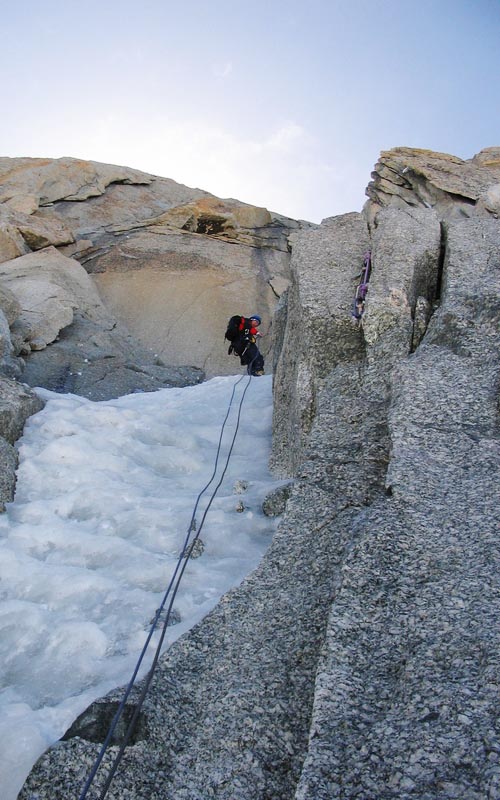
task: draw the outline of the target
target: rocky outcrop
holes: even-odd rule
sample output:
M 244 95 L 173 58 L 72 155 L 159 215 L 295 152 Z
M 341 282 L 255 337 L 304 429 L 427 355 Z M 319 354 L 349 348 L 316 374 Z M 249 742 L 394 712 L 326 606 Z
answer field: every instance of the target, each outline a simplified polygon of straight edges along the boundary
M 263 229 L 272 223 L 272 217 L 268 209 L 249 206 L 233 200 L 223 200 L 213 197 L 204 197 L 189 203 L 177 206 L 155 218 L 145 221 L 143 225 L 167 225 L 187 231 L 202 234 L 225 236 L 240 240 L 244 235 L 243 231 L 247 230 L 248 242 L 256 241 L 250 238 L 253 229 Z
M 250 313 L 256 308 L 269 325 L 277 299 L 289 283 L 289 257 L 288 234 L 300 224 L 258 208 L 233 201 L 222 201 L 211 196 L 204 196 L 131 224 L 113 226 L 100 236 L 94 235 L 94 246 L 78 256 L 94 280 L 104 301 L 118 319 L 122 320 L 139 341 L 151 348 L 168 364 L 192 363 L 204 369 L 208 376 L 232 373 L 239 363 L 227 358 L 227 348 L 221 345 L 225 321 L 234 313 Z M 270 336 L 264 351 L 272 358 Z M 139 310 L 148 307 L 148 316 Z
M 3 215 L 3 220 L 0 216 L 0 262 L 12 259 L 29 252 L 29 248 L 23 238 L 19 230 L 17 229 L 9 218 Z
M 111 317 L 126 327 L 136 341 L 164 364 L 180 367 L 189 363 L 209 375 L 231 373 L 238 366 L 221 343 L 225 322 L 233 313 L 251 313 L 257 310 L 269 323 L 277 300 L 289 283 L 289 232 L 304 225 L 236 200 L 222 200 L 201 190 L 188 188 L 166 179 L 122 167 L 70 159 L 5 159 L 0 159 L 0 263 L 52 246 L 82 264 L 91 276 Z M 29 355 L 28 362 L 36 362 L 35 372 L 41 375 L 46 356 Z M 265 350 L 272 357 L 270 336 Z M 25 379 L 32 381 L 29 370 Z
M 400 147 L 382 152 L 372 175 L 373 181 L 368 185 L 367 194 L 373 204 L 369 206 L 370 215 L 376 213 L 377 208 L 388 204 L 402 208 L 421 205 L 437 208 L 443 217 L 450 213 L 466 215 L 475 207 L 496 214 L 500 213 L 500 147 L 491 147 L 485 149 L 468 161 L 449 155 L 432 151 Z
M 274 327 L 276 334 L 274 467 L 295 480 L 279 530 L 259 568 L 164 656 L 144 705 L 139 739 L 129 748 L 111 787 L 114 797 L 240 800 L 270 799 L 329 800 L 336 798 L 449 800 L 499 798 L 497 688 L 500 675 L 498 620 L 500 432 L 499 426 L 500 330 L 500 221 L 483 198 L 494 196 L 498 173 L 492 148 L 466 163 L 445 155 L 397 148 L 380 159 L 399 165 L 386 173 L 382 190 L 371 188 L 365 212 L 327 220 L 318 228 L 296 233 L 292 251 L 292 284 L 279 303 Z M 50 750 L 40 761 L 21 794 L 22 800 L 58 799 L 76 794 L 100 746 L 81 736 Z M 351 318 L 352 299 L 365 248 L 370 247 L 374 264 L 362 321 Z M 467 189 L 471 168 L 476 182 Z
M 44 207 L 61 200 L 81 202 L 90 198 L 102 196 L 110 184 L 129 184 L 148 185 L 155 179 L 151 176 L 129 168 L 70 158 L 53 159 L 35 158 L 14 158 L 0 158 L 0 202 L 15 210 L 21 210 L 32 213 L 40 207 Z
M 203 372 L 197 368 L 167 367 L 137 344 L 126 330 L 115 321 L 103 304 L 89 276 L 79 263 L 60 254 L 56 248 L 50 247 L 0 264 L 0 280 L 5 298 L 10 297 L 10 330 L 6 329 L 4 338 L 6 354 L 21 356 L 26 360 L 22 372 L 18 369 L 17 376 L 35 386 L 43 386 L 54 391 L 72 392 L 97 400 L 137 391 L 148 391 L 163 386 L 189 385 L 203 379 Z M 32 352 L 39 352 L 39 358 L 30 359 Z
M 0 382 L 0 510 L 4 510 L 4 503 L 12 501 L 14 493 L 15 481 L 15 472 L 18 462 L 17 451 L 14 446 L 17 439 L 21 434 L 27 418 L 34 413 L 40 410 L 43 406 L 42 402 L 28 387 L 20 385 L 16 382 L 4 377 Z
M 37 250 L 49 246 L 61 246 L 76 242 L 71 223 L 67 224 L 54 209 L 54 204 L 62 202 L 82 203 L 86 200 L 103 196 L 111 185 L 127 185 L 149 186 L 154 178 L 143 173 L 125 168 L 68 158 L 56 159 L 0 158 L 0 261 L 9 260 L 32 250 Z M 101 225 L 108 221 L 101 218 Z M 118 211 L 118 220 L 123 220 Z
M 226 320 L 234 313 L 259 312 L 269 323 L 276 300 L 289 283 L 289 257 L 288 234 L 300 224 L 262 209 L 234 200 L 221 200 L 201 190 L 123 167 L 71 159 L 0 159 L 0 374 L 55 391 L 73 392 L 99 401 L 131 392 L 195 383 L 207 375 L 232 373 L 240 362 L 228 357 L 223 338 Z M 271 355 L 271 336 L 265 349 Z

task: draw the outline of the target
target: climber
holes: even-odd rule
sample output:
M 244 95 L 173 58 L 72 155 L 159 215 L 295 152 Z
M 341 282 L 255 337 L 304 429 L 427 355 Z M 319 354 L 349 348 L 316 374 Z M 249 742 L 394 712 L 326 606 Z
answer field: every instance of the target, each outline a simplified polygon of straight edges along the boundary
M 248 375 L 260 376 L 264 374 L 264 359 L 258 348 L 256 340 L 263 335 L 257 330 L 262 321 L 259 315 L 255 314 L 247 318 L 242 316 L 236 315 L 230 318 L 226 331 L 225 338 L 231 342 L 230 346 L 228 350 L 228 354 L 234 353 L 235 355 L 240 357 L 240 364 L 247 366 Z

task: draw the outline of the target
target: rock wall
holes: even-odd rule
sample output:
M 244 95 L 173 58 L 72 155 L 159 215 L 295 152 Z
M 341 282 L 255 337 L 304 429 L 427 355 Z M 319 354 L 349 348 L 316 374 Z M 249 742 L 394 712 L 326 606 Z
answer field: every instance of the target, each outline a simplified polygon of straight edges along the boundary
M 91 276 L 112 321 L 121 323 L 151 357 L 164 365 L 192 365 L 209 375 L 234 373 L 235 365 L 221 345 L 220 333 L 231 314 L 259 312 L 269 326 L 276 301 L 289 282 L 289 232 L 308 225 L 235 200 L 222 200 L 201 190 L 187 187 L 166 179 L 122 167 L 70 159 L 0 159 L 0 264 L 51 247 L 82 265 Z M 39 356 L 30 356 L 36 347 L 23 354 L 31 361 L 42 362 Z M 78 332 L 70 330 L 76 343 L 80 343 Z M 271 353 L 271 336 L 266 349 Z M 71 324 L 62 320 L 61 328 Z
M 289 283 L 289 232 L 307 225 L 234 200 L 224 200 L 166 179 L 122 167 L 72 159 L 0 159 L 0 385 L 3 377 L 61 392 L 72 392 L 97 400 L 163 387 L 189 385 L 214 374 L 229 374 L 240 369 L 239 360 L 228 358 L 223 336 L 227 319 L 234 313 L 260 313 L 268 330 L 276 301 Z M 4 471 L 0 502 L 12 499 L 16 459 L 10 449 L 12 442 L 7 438 L 0 446 L 0 466 Z M 263 352 L 272 359 L 270 334 L 264 341 Z
M 441 201 L 439 209 L 418 206 L 366 209 L 371 225 L 374 267 L 361 329 L 367 353 L 357 370 L 336 367 L 324 382 L 317 417 L 299 475 L 320 484 L 330 466 L 329 488 L 337 502 L 342 496 L 352 512 L 350 546 L 344 553 L 317 671 L 308 747 L 295 798 L 356 797 L 482 798 L 499 796 L 499 774 L 490 750 L 497 739 L 495 697 L 499 673 L 498 638 L 491 624 L 498 612 L 499 514 L 497 506 L 500 465 L 498 411 L 499 345 L 500 229 L 496 215 L 478 207 L 459 208 L 463 201 Z M 418 295 L 427 299 L 426 328 L 416 334 Z M 338 520 L 336 538 L 346 527 Z M 442 227 L 442 243 L 439 247 L 438 219 Z
M 491 201 L 498 192 L 500 151 L 491 148 L 467 162 L 444 155 L 400 148 L 381 155 L 364 212 L 327 220 L 319 228 L 297 233 L 292 249 L 292 285 L 278 305 L 275 324 L 276 392 L 274 468 L 295 479 L 281 524 L 262 565 L 163 657 L 142 711 L 141 739 L 129 747 L 112 785 L 112 797 L 241 800 L 332 800 L 336 798 L 446 800 L 500 798 L 498 709 L 499 657 L 499 531 L 500 222 Z M 22 800 L 75 796 L 100 746 L 77 736 L 49 751 L 40 761 L 21 792 Z M 373 266 L 364 314 L 359 324 L 349 314 L 365 248 L 372 250 Z
M 15 473 L 18 463 L 17 451 L 14 445 L 21 434 L 28 417 L 43 407 L 42 401 L 27 387 L 22 385 L 11 379 L 4 377 L 0 382 L 0 511 L 4 511 L 6 502 L 12 501 L 15 487 Z
M 364 350 L 362 338 L 359 331 L 353 327 L 350 316 L 356 276 L 364 253 L 369 247 L 368 227 L 362 215 L 354 213 L 327 220 L 316 231 L 293 234 L 292 284 L 288 292 L 285 313 L 278 315 L 275 324 L 275 332 L 282 345 L 275 363 L 274 397 L 275 401 L 272 466 L 277 473 L 288 475 L 295 473 L 303 459 L 303 450 L 309 436 L 317 410 L 319 388 L 324 378 L 335 365 L 342 363 L 356 363 L 362 358 Z
M 154 232 L 141 230 L 86 264 L 106 305 L 116 317 L 122 320 L 133 335 L 156 353 L 166 364 L 195 364 L 204 370 L 208 377 L 218 374 L 231 374 L 239 369 L 239 361 L 228 357 L 224 339 L 225 323 L 233 313 L 251 314 L 259 312 L 264 321 L 263 332 L 268 332 L 277 296 L 276 285 L 286 284 L 290 259 L 284 238 L 284 250 L 243 244 L 213 235 L 181 232 L 159 225 Z M 264 353 L 270 354 L 271 336 L 262 342 Z

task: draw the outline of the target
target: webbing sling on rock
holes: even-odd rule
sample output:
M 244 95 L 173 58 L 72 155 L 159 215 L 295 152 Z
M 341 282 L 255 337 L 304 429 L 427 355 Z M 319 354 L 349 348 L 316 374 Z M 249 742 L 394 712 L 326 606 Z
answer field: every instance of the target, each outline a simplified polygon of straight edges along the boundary
M 363 267 L 361 272 L 360 281 L 356 289 L 355 297 L 353 303 L 352 316 L 357 320 L 361 319 L 365 309 L 365 301 L 372 268 L 371 255 L 371 251 L 367 251 L 363 258 Z

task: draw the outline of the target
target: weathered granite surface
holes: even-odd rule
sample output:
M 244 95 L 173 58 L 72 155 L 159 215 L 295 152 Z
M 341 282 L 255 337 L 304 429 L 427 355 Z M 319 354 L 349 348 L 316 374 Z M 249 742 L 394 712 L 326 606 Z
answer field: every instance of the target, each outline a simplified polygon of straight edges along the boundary
M 275 318 L 274 331 L 277 340 L 283 342 L 275 368 L 274 391 L 275 406 L 273 422 L 273 454 L 271 465 L 277 474 L 286 475 L 294 474 L 303 458 L 303 447 L 308 438 L 317 410 L 318 394 L 323 378 L 337 363 L 358 361 L 362 356 L 363 345 L 360 333 L 352 324 L 350 313 L 357 275 L 362 258 L 369 245 L 368 227 L 362 214 L 353 213 L 327 220 L 315 231 L 294 233 L 291 268 L 292 272 L 292 285 L 288 291 L 286 317 L 281 313 Z
M 356 519 L 351 550 L 346 554 L 339 579 L 340 586 L 332 604 L 326 638 L 318 668 L 308 751 L 295 797 L 302 798 L 479 798 L 500 797 L 500 773 L 495 755 L 498 746 L 497 705 L 500 670 L 498 625 L 500 548 L 499 541 L 500 440 L 498 423 L 499 311 L 488 306 L 493 283 L 500 290 L 498 266 L 493 271 L 499 240 L 498 221 L 478 218 L 448 225 L 442 296 L 422 342 L 412 355 L 398 359 L 385 382 L 389 389 L 386 410 L 387 437 L 385 489 Z M 371 375 L 377 364 L 369 360 L 360 379 L 360 391 L 372 396 Z M 362 448 L 369 448 L 374 439 L 366 429 Z M 368 406 L 368 424 L 376 423 Z M 332 374 L 332 396 L 338 387 Z
M 27 418 L 34 413 L 40 410 L 43 406 L 43 402 L 28 387 L 4 376 L 0 381 L 0 510 L 4 509 L 4 502 L 10 502 L 13 498 L 15 483 L 15 472 L 18 463 L 17 452 L 14 446 L 15 442 L 21 434 Z
M 240 363 L 227 357 L 227 349 L 220 345 L 220 329 L 233 313 L 260 313 L 268 329 L 276 301 L 289 284 L 289 232 L 308 225 L 233 199 L 222 200 L 202 190 L 183 186 L 171 180 L 122 167 L 72 159 L 0 159 L 0 263 L 52 248 L 82 264 L 90 275 L 114 321 L 126 326 L 140 347 L 153 352 L 164 364 L 178 366 L 193 365 L 208 375 L 233 373 Z M 31 350 L 27 361 L 37 362 L 36 373 L 43 373 L 44 360 Z M 269 336 L 265 349 L 271 355 L 272 342 Z M 80 343 L 72 330 L 76 352 Z
M 190 233 L 155 224 L 152 230 L 140 229 L 84 265 L 89 270 L 104 302 L 116 318 L 122 320 L 135 338 L 154 350 L 166 364 L 195 364 L 209 375 L 234 373 L 240 369 L 239 360 L 228 355 L 223 339 L 226 322 L 233 313 L 251 314 L 259 312 L 264 320 L 263 331 L 267 332 L 277 298 L 275 286 L 277 276 L 285 280 L 289 270 L 289 252 L 280 248 L 250 246 L 214 235 Z M 271 336 L 263 340 L 263 352 L 268 353 L 271 346 Z
M 142 347 L 112 316 L 103 303 L 90 277 L 78 262 L 63 255 L 53 246 L 0 263 L 0 282 L 3 288 L 0 303 L 10 314 L 10 328 L 5 328 L 3 337 L 5 370 L 16 355 L 21 364 L 16 375 L 33 386 L 41 386 L 55 391 L 76 393 L 96 400 L 107 399 L 136 391 L 153 390 L 163 386 L 181 386 L 199 382 L 205 376 L 201 370 L 193 367 L 168 367 L 156 356 Z M 36 352 L 37 358 L 29 357 Z
M 299 223 L 236 200 L 221 200 L 201 190 L 183 186 L 171 180 L 122 167 L 68 158 L 58 159 L 0 158 L 0 375 L 60 392 L 72 392 L 100 401 L 132 392 L 197 383 L 207 375 L 232 373 L 240 368 L 239 359 L 229 358 L 223 336 L 226 321 L 233 313 L 261 313 L 264 333 L 269 326 L 275 303 L 289 283 L 289 232 L 300 227 Z M 0 467 L 4 468 L 5 497 L 10 498 L 13 490 L 12 460 L 7 447 L 0 454 Z M 272 360 L 270 335 L 264 340 L 263 353 Z
M 376 213 L 377 208 L 388 204 L 403 208 L 422 205 L 437 208 L 442 216 L 451 214 L 466 215 L 474 209 L 487 211 L 494 214 L 500 213 L 500 147 L 487 147 L 471 159 L 466 161 L 454 156 L 427 150 L 398 147 L 381 153 L 366 192 L 371 201 L 370 214 Z
M 276 320 L 276 408 L 274 465 L 296 479 L 279 529 L 261 565 L 163 657 L 144 706 L 138 741 L 128 748 L 107 796 L 143 800 L 335 800 L 495 800 L 500 797 L 500 731 L 498 725 L 500 575 L 500 428 L 499 424 L 500 346 L 500 221 L 482 198 L 494 196 L 499 173 L 492 148 L 467 162 L 440 154 L 398 148 L 385 155 L 417 178 L 400 193 L 402 177 L 389 169 L 383 189 L 362 213 L 326 220 L 319 229 L 298 233 L 292 249 L 292 285 L 279 303 Z M 76 737 L 50 750 L 37 764 L 20 796 L 24 800 L 57 800 L 78 794 L 100 745 Z M 373 270 L 361 325 L 350 319 L 350 306 L 363 252 L 369 245 L 373 255 Z M 107 771 L 104 767 L 88 797 L 95 798 Z

